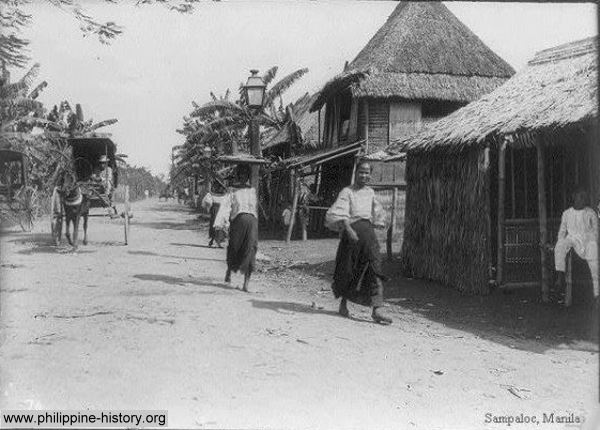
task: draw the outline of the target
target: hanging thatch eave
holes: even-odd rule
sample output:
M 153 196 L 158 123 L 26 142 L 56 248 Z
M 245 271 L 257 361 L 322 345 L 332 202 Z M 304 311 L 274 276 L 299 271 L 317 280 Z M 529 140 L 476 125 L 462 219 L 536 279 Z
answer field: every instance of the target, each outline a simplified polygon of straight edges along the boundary
M 352 71 L 346 71 L 327 82 L 321 90 L 318 96 L 311 106 L 310 108 L 310 112 L 314 112 L 322 108 L 329 98 L 338 93 L 348 88 L 352 85 L 358 84 L 364 77 L 368 75 L 369 71 L 358 71 L 354 70 Z
M 288 113 L 286 122 L 283 127 L 267 139 L 267 143 L 263 147 L 263 151 L 270 149 L 282 144 L 293 141 L 293 134 L 299 138 L 297 142 L 302 148 L 313 149 L 318 146 L 319 136 L 319 115 L 314 112 L 310 112 L 309 109 L 314 102 L 319 96 L 319 94 L 310 95 L 307 93 L 286 109 Z
M 512 67 L 490 49 L 440 2 L 412 2 L 400 2 L 386 22 L 348 66 L 347 70 L 327 83 L 321 91 L 321 95 L 312 106 L 311 110 L 319 110 L 332 96 L 350 87 L 354 97 L 425 99 L 459 102 L 470 102 L 495 89 L 514 74 Z
M 597 93 L 598 89 L 597 36 L 540 52 L 525 68 L 502 86 L 491 93 L 438 121 L 427 126 L 419 132 L 394 142 L 387 148 L 391 154 L 408 151 L 429 151 L 433 150 L 460 151 L 476 146 L 485 146 L 502 136 L 513 135 L 524 133 L 545 133 L 560 129 L 574 129 L 591 126 L 598 120 L 598 104 Z

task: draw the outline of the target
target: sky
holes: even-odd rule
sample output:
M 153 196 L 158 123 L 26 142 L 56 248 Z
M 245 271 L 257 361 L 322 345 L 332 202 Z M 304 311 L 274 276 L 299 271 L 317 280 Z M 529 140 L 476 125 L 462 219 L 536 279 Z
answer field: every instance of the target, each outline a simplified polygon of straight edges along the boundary
M 156 174 L 168 172 L 172 146 L 182 144 L 185 138 L 175 131 L 192 109 L 191 101 L 202 104 L 210 100 L 210 91 L 222 96 L 228 87 L 234 92 L 254 68 L 264 71 L 273 66 L 279 66 L 278 78 L 306 66 L 310 71 L 283 97 L 286 105 L 307 92 L 317 92 L 327 80 L 342 71 L 345 61 L 351 61 L 385 21 L 398 3 L 389 1 L 331 0 L 225 0 L 198 4 L 193 14 L 179 14 L 159 5 L 137 7 L 128 2 L 116 5 L 97 1 L 80 1 L 87 13 L 101 20 L 114 21 L 126 28 L 123 35 L 109 45 L 102 44 L 94 37 L 83 37 L 75 20 L 67 13 L 41 0 L 34 0 L 28 10 L 33 16 L 33 23 L 24 35 L 31 40 L 30 50 L 31 60 L 42 64 L 39 80 L 46 80 L 49 85 L 39 98 L 49 107 L 65 99 L 82 105 L 85 119 L 103 120 L 116 117 L 120 122 L 101 131 L 111 132 L 120 152 L 128 154 L 130 164 L 146 167 Z M 517 70 L 523 68 L 536 51 L 597 34 L 596 11 L 593 3 L 574 4 L 445 2 L 446 6 L 493 50 Z M 17 79 L 26 71 L 13 69 L 13 77 Z

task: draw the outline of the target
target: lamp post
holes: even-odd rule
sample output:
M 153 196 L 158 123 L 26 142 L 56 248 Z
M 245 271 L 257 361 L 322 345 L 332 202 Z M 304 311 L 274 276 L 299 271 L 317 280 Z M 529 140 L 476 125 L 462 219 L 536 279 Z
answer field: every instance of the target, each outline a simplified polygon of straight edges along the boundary
M 257 75 L 259 70 L 251 70 L 251 75 L 248 79 L 244 87 L 247 104 L 251 111 L 251 116 L 249 126 L 250 150 L 252 156 L 261 157 L 260 136 L 260 131 L 257 118 L 257 114 L 262 110 L 264 101 L 266 86 L 261 77 Z M 259 166 L 254 164 L 251 168 L 251 186 L 255 188 L 258 194 L 259 180 Z
M 213 166 L 211 162 L 212 152 L 212 148 L 207 145 L 202 149 L 203 156 L 206 161 L 206 168 L 204 173 L 205 175 L 205 182 L 207 191 L 212 192 L 212 174 Z

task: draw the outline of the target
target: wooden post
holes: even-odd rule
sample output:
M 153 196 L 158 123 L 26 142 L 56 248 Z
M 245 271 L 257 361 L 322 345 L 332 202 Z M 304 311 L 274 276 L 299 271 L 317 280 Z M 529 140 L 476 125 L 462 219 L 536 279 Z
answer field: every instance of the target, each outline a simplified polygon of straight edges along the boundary
M 394 186 L 393 192 L 391 214 L 390 225 L 388 229 L 386 245 L 387 255 L 388 260 L 392 261 L 393 255 L 392 251 L 393 237 L 395 230 L 396 211 L 398 196 L 398 188 Z
M 250 147 L 251 154 L 256 157 L 261 157 L 260 136 L 260 131 L 258 121 L 255 115 L 251 120 L 249 125 Z M 257 200 L 258 202 L 259 188 L 260 166 L 257 164 L 253 164 L 251 167 L 251 183 L 252 187 L 256 189 L 257 195 Z
M 504 253 L 505 213 L 506 163 L 506 152 L 507 142 L 503 141 L 500 146 L 498 154 L 498 202 L 497 213 L 498 217 L 497 226 L 497 259 L 496 282 L 497 286 L 501 286 L 503 281 L 504 263 L 505 258 Z
M 566 257 L 565 284 L 565 299 L 564 303 L 565 307 L 571 306 L 572 302 L 573 273 L 573 251 L 569 251 Z
M 292 208 L 292 212 L 286 238 L 286 243 L 290 242 L 292 234 L 295 221 L 297 208 L 299 189 L 299 182 L 296 177 L 294 180 L 294 188 Z
M 302 231 L 302 241 L 307 241 L 307 225 L 304 221 L 301 223 Z
M 318 113 L 318 134 L 317 145 L 320 149 L 321 147 L 321 108 L 319 108 Z
M 542 301 L 547 302 L 549 299 L 549 292 L 550 274 L 548 270 L 546 251 L 544 247 L 547 242 L 548 237 L 547 224 L 545 185 L 545 167 L 544 152 L 542 142 L 539 136 L 536 137 L 537 167 L 538 204 L 540 243 L 540 257 L 542 284 Z
M 514 149 L 512 146 L 510 150 L 511 164 L 511 190 L 512 214 L 512 218 L 516 218 L 516 206 L 515 183 L 515 172 L 514 153 Z
M 354 185 L 355 181 L 356 169 L 357 167 L 358 157 L 355 156 L 354 161 L 353 168 L 351 176 L 351 185 Z
M 365 118 L 365 122 L 364 127 L 365 125 L 365 131 L 364 133 L 366 145 L 365 148 L 365 152 L 368 153 L 369 147 L 369 107 L 368 100 L 364 99 Z

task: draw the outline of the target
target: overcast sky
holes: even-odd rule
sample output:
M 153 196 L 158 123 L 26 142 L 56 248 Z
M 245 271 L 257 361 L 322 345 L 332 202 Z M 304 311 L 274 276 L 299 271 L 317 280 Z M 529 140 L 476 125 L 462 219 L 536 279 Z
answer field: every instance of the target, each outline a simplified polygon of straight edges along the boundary
M 342 70 L 345 61 L 351 61 L 384 22 L 398 3 L 388 1 L 296 0 L 226 0 L 199 4 L 194 13 L 184 15 L 170 11 L 159 5 L 139 7 L 89 1 L 84 3 L 86 10 L 97 18 L 114 21 L 125 27 L 125 33 L 110 45 L 103 45 L 92 37 L 84 38 L 74 20 L 67 14 L 39 0 L 29 7 L 35 22 L 26 35 L 31 39 L 32 60 L 43 64 L 39 80 L 47 80 L 49 85 L 40 99 L 50 107 L 64 99 L 82 104 L 85 116 L 97 121 L 117 117 L 120 122 L 104 130 L 112 132 L 121 152 L 129 154 L 131 164 L 148 167 L 155 173 L 167 173 L 170 160 L 171 146 L 183 143 L 183 137 L 175 132 L 191 109 L 192 99 L 200 104 L 209 100 L 210 90 L 219 96 L 228 88 L 237 90 L 239 83 L 246 80 L 251 68 L 265 69 L 276 65 L 280 67 L 279 78 L 303 66 L 311 70 L 288 94 L 284 102 L 288 103 L 304 93 L 318 91 L 323 83 Z M 446 2 L 447 7 L 492 49 L 518 70 L 539 50 L 597 34 L 595 4 L 491 3 Z M 19 78 L 23 71 L 14 71 L 14 77 Z

